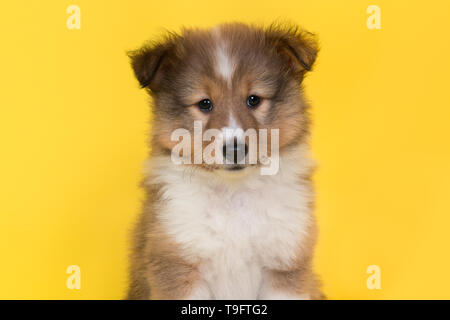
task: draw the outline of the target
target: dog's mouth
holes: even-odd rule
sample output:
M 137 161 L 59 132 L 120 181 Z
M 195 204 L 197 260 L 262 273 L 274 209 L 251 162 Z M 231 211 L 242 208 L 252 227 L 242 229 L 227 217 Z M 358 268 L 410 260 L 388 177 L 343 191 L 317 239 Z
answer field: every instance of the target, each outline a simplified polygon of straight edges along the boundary
M 258 165 L 244 164 L 238 164 L 234 163 L 236 164 L 227 164 L 214 168 L 218 170 L 214 171 L 220 176 L 221 176 L 226 179 L 241 179 L 248 176 L 248 175 L 252 175 L 254 172 L 254 168 L 258 167 L 256 166 Z
M 230 171 L 239 171 L 244 169 L 248 166 L 242 165 L 236 164 L 238 165 L 231 165 L 226 167 L 225 170 Z

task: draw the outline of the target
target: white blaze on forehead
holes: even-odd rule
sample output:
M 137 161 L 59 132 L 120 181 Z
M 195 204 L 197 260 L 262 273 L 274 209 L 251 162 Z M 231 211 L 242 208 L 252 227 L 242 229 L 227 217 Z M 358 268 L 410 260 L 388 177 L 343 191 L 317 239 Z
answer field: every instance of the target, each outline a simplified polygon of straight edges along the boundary
M 216 72 L 221 76 L 227 81 L 228 85 L 231 85 L 231 81 L 235 68 L 235 64 L 229 53 L 228 46 L 226 40 L 221 37 L 220 30 L 216 28 L 215 32 L 216 42 L 216 48 L 215 52 L 216 58 Z
M 229 83 L 231 83 L 231 79 L 233 74 L 234 68 L 229 56 L 224 45 L 222 45 L 217 48 L 217 70 L 220 75 Z

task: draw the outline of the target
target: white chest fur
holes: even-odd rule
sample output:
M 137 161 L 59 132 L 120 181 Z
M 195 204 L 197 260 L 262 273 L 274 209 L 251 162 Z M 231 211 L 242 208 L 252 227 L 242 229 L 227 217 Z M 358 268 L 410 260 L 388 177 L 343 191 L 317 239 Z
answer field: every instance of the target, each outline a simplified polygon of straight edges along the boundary
M 261 176 L 257 169 L 249 169 L 245 177 L 227 179 L 214 173 L 191 171 L 164 161 L 157 160 L 152 162 L 153 181 L 164 183 L 163 197 L 165 205 L 156 214 L 166 231 L 180 245 L 184 258 L 193 263 L 198 264 L 202 278 L 207 284 L 213 299 L 256 299 L 262 284 L 265 268 L 274 269 L 284 269 L 288 267 L 298 252 L 300 244 L 309 226 L 310 216 L 309 203 L 312 197 L 310 186 L 299 179 L 299 175 L 311 169 L 311 162 L 305 154 L 297 150 L 295 154 L 282 158 L 278 174 L 271 176 Z

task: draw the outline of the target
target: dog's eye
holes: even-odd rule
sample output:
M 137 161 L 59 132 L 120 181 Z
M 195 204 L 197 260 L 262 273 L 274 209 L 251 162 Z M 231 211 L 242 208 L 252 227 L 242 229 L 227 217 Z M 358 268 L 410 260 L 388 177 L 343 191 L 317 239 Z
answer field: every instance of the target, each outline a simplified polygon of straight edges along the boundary
M 213 107 L 212 102 L 208 99 L 204 99 L 198 102 L 198 107 L 203 111 L 211 111 Z
M 254 95 L 250 95 L 247 100 L 247 105 L 252 108 L 253 108 L 257 107 L 260 103 L 261 102 L 261 98 L 258 96 Z

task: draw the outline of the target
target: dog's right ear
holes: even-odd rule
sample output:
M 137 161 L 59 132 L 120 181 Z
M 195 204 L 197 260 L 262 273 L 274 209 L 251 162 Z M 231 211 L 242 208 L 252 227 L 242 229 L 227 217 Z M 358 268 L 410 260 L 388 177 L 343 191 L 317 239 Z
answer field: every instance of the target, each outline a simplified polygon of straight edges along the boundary
M 153 91 L 157 91 L 162 77 L 168 66 L 167 65 L 168 56 L 175 46 L 175 37 L 170 37 L 159 43 L 146 45 L 137 50 L 128 52 L 128 55 L 131 60 L 131 65 L 138 80 L 142 88 L 148 88 Z

